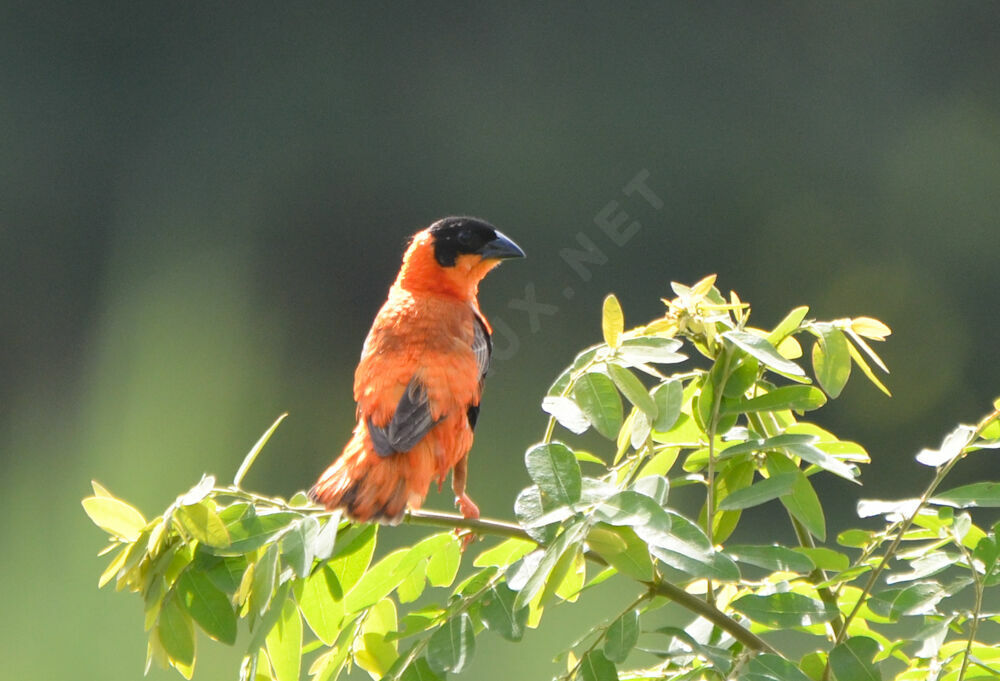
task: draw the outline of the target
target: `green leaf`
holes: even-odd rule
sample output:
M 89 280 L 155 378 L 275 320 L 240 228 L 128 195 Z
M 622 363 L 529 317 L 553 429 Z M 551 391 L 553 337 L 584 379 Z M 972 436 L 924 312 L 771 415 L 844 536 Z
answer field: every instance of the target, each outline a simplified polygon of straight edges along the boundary
M 820 546 L 816 547 L 797 547 L 792 550 L 803 555 L 813 562 L 817 568 L 837 572 L 847 570 L 850 564 L 850 561 L 847 555 L 830 548 Z
M 796 385 L 776 388 L 765 394 L 751 399 L 742 399 L 737 402 L 735 407 L 738 411 L 746 413 L 765 411 L 777 411 L 787 409 L 798 411 L 809 411 L 822 407 L 828 400 L 822 391 L 812 386 Z
M 658 414 L 657 405 L 644 385 L 630 370 L 615 364 L 608 364 L 608 371 L 614 383 L 625 397 L 634 405 L 648 416 L 651 420 L 655 420 Z
M 586 653 L 580 662 L 580 669 L 582 677 L 585 681 L 618 681 L 618 674 L 615 665 L 605 655 L 601 650 L 593 650 Z
M 463 612 L 458 616 L 447 620 L 430 638 L 427 649 L 427 661 L 429 666 L 434 672 L 441 673 L 448 672 L 459 673 L 467 667 L 475 651 L 475 642 L 473 625 L 470 616 Z
M 633 367 L 649 363 L 660 364 L 678 363 L 687 359 L 686 355 L 676 352 L 682 346 L 682 342 L 672 338 L 654 337 L 644 337 L 625 340 L 617 351 L 617 357 Z
M 575 434 L 581 434 L 591 427 L 591 421 L 579 406 L 572 399 L 562 396 L 546 396 L 542 402 L 542 410 L 546 413 L 555 418 L 558 423 Z
M 461 545 L 459 539 L 452 533 L 448 533 L 448 541 L 438 550 L 431 555 L 428 562 L 426 576 L 431 585 L 437 587 L 451 586 L 455 578 L 461 562 Z
M 286 418 L 288 414 L 284 413 L 277 418 L 276 420 L 258 440 L 245 457 L 234 478 L 233 483 L 234 487 L 239 487 L 244 477 L 261 451 L 282 421 Z
M 975 428 L 965 425 L 960 425 L 945 437 L 941 446 L 938 450 L 924 449 L 916 455 L 916 460 L 920 463 L 933 467 L 939 467 L 951 461 L 960 455 L 970 443 L 975 434 Z
M 785 451 L 840 477 L 859 484 L 857 478 L 859 473 L 855 467 L 850 465 L 810 444 L 792 444 L 784 447 Z
M 595 519 L 613 525 L 627 525 L 637 527 L 647 527 L 668 535 L 670 531 L 670 518 L 657 501 L 645 494 L 632 490 L 627 490 L 617 493 L 602 502 L 595 510 Z
M 650 581 L 653 577 L 653 565 L 647 545 L 630 527 L 624 526 L 616 527 L 599 523 L 592 528 L 587 537 L 588 546 L 619 572 L 641 581 Z
M 815 570 L 815 565 L 810 558 L 786 547 L 775 544 L 770 546 L 742 545 L 730 545 L 726 547 L 725 552 L 729 557 L 737 561 L 763 568 L 772 572 L 785 571 L 807 574 Z
M 184 608 L 206 633 L 214 639 L 230 645 L 235 642 L 237 631 L 237 618 L 229 598 L 215 586 L 205 574 L 188 568 L 181 575 L 175 585 L 176 594 Z
M 882 383 L 869 366 L 862 355 L 853 345 L 849 345 L 848 348 L 851 358 L 862 371 L 869 380 L 873 384 L 886 395 L 891 397 L 891 393 L 887 387 Z M 863 344 L 863 340 L 852 334 L 849 334 L 854 341 Z M 870 351 L 866 343 L 865 348 Z
M 537 565 L 529 574 L 518 591 L 514 606 L 515 611 L 525 607 L 545 585 L 553 569 L 563 554 L 570 550 L 576 548 L 583 537 L 586 527 L 581 521 L 568 525 L 563 532 L 547 547 Z M 515 588 L 515 584 L 510 582 L 511 588 Z
M 618 300 L 614 294 L 609 294 L 604 300 L 602 314 L 602 329 L 604 341 L 610 348 L 614 349 L 620 346 L 621 342 L 621 337 L 624 330 L 624 317 L 622 308 Z
M 269 609 L 274 592 L 276 581 L 279 553 L 277 544 L 271 544 L 254 566 L 253 579 L 250 597 L 251 609 L 260 616 Z
M 980 482 L 957 487 L 942 493 L 931 499 L 932 503 L 961 508 L 979 507 L 986 508 L 995 508 L 1000 507 L 1000 482 Z
M 426 658 L 420 657 L 408 665 L 401 676 L 401 681 L 442 681 L 441 677 L 434 673 L 427 662 Z
M 763 596 L 752 594 L 745 595 L 732 602 L 731 606 L 754 621 L 775 628 L 788 629 L 802 627 L 806 627 L 831 621 L 838 616 L 839 612 L 835 605 L 826 603 L 794 592 L 784 592 Z
M 292 523 L 299 519 L 302 515 L 292 512 L 276 512 L 268 514 L 256 515 L 248 515 L 227 526 L 231 541 L 228 546 L 216 552 L 225 555 L 232 555 L 242 553 L 247 553 L 274 540 L 290 528 Z
M 811 681 L 795 664 L 777 655 L 765 653 L 751 658 L 746 672 L 740 677 L 740 681 Z
M 300 673 L 302 640 L 302 623 L 299 612 L 292 599 L 285 599 L 281 607 L 281 615 L 277 622 L 266 635 L 266 649 L 274 670 L 277 681 L 298 681 Z
M 319 639 L 329 646 L 334 644 L 340 631 L 340 626 L 344 617 L 343 594 L 335 573 L 329 565 L 323 565 L 305 580 L 301 595 L 298 600 L 301 611 L 311 629 Z
M 203 500 L 193 504 L 180 507 L 177 516 L 186 530 L 198 541 L 208 546 L 216 548 L 227 548 L 231 542 L 230 534 L 225 524 L 216 512 L 211 501 Z
M 764 364 L 779 372 L 799 376 L 805 376 L 805 372 L 795 363 L 781 356 L 773 345 L 764 338 L 742 331 L 731 330 L 723 333 L 723 337 Z
M 616 439 L 624 418 L 621 400 L 618 391 L 611 380 L 603 374 L 591 372 L 584 375 L 576 383 L 573 390 L 573 395 L 576 402 L 600 434 L 611 440 Z
M 555 442 L 551 443 L 535 445 L 525 453 L 525 462 L 529 475 L 538 486 L 542 500 L 543 508 L 548 509 L 571 505 L 579 501 L 582 488 L 582 479 L 579 465 L 572 450 L 562 443 Z
M 829 656 L 829 665 L 836 681 L 881 681 L 882 675 L 873 662 L 873 658 L 879 653 L 879 646 L 876 641 L 867 637 L 859 636 L 850 638 L 833 649 Z
M 711 544 L 701 528 L 685 517 L 673 511 L 666 511 L 670 517 L 670 532 L 666 536 L 658 530 L 651 531 L 649 526 L 636 529 L 637 534 L 649 544 L 652 554 L 667 565 L 698 578 L 709 578 L 721 581 L 737 581 L 741 578 L 738 568 L 728 557 L 713 550 Z
M 341 587 L 345 593 L 355 586 L 368 569 L 376 546 L 377 525 L 369 524 L 345 533 L 338 538 L 337 546 L 334 551 L 334 558 L 330 564 L 334 570 Z
M 183 609 L 175 593 L 171 592 L 164 600 L 160 610 L 156 625 L 156 635 L 165 652 L 171 661 L 189 667 L 193 667 L 195 660 L 195 641 L 193 623 L 189 616 Z
M 742 356 L 731 372 L 729 378 L 726 382 L 723 391 L 724 397 L 731 399 L 737 399 L 741 398 L 745 395 L 746 391 L 756 383 L 759 367 L 759 363 L 756 358 L 748 356 Z
M 666 504 L 668 498 L 670 485 L 668 479 L 661 475 L 649 474 L 638 478 L 630 485 L 630 489 L 653 499 L 658 505 L 662 506 Z
M 108 496 L 93 496 L 82 499 L 82 504 L 85 511 L 94 523 L 103 530 L 125 541 L 132 542 L 136 540 L 145 526 L 146 521 L 140 512 L 125 502 L 117 498 Z
M 813 367 L 818 381 L 822 387 L 831 398 L 838 398 L 850 376 L 851 368 L 851 359 L 848 341 L 841 330 L 829 324 L 817 324 L 814 328 L 819 332 L 820 336 L 813 345 L 812 358 Z
M 491 586 L 483 595 L 480 600 L 481 604 L 480 615 L 487 628 L 498 633 L 505 639 L 511 641 L 520 641 L 523 636 L 529 612 L 527 607 L 519 609 L 514 608 L 516 593 L 502 583 Z
M 654 402 L 657 408 L 656 417 L 652 424 L 653 430 L 661 432 L 668 432 L 674 425 L 680 416 L 683 403 L 683 384 L 677 380 L 670 380 L 656 387 L 652 394 Z
M 355 643 L 354 658 L 358 665 L 367 671 L 375 678 L 386 677 L 399 658 L 396 640 L 389 640 L 387 636 L 398 628 L 396 606 L 391 598 L 385 598 L 370 608 L 364 618 L 361 630 L 360 646 Z
M 783 320 L 771 331 L 767 337 L 768 342 L 773 346 L 777 346 L 789 335 L 798 329 L 808 313 L 809 309 L 808 306 L 801 306 L 795 308 L 789 312 Z
M 638 641 L 639 633 L 639 610 L 629 610 L 612 623 L 606 632 L 603 649 L 606 657 L 611 661 L 617 663 L 623 663 Z
M 397 569 L 409 550 L 404 548 L 395 551 L 385 556 L 365 573 L 360 580 L 345 596 L 344 602 L 346 612 L 351 613 L 359 612 L 381 600 L 395 589 L 409 573 L 414 566 L 410 565 L 410 570 L 403 570 Z
M 791 491 L 798 478 L 794 473 L 783 473 L 760 481 L 746 488 L 734 491 L 723 499 L 719 505 L 719 509 L 724 510 L 744 509 L 762 504 L 777 498 Z
M 802 472 L 797 465 L 781 454 L 767 453 L 766 458 L 766 467 L 771 477 L 784 473 L 793 473 L 797 476 L 795 484 L 789 493 L 780 497 L 781 502 L 792 516 L 801 522 L 811 533 L 824 542 L 826 535 L 825 518 L 822 506 L 816 493 L 808 479 Z

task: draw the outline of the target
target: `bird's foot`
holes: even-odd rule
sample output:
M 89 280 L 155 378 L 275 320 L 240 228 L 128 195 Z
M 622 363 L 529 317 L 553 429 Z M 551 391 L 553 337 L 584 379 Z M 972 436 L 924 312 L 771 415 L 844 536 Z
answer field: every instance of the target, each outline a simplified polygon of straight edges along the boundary
M 456 496 L 455 500 L 455 504 L 465 519 L 477 519 L 481 516 L 478 506 L 464 492 Z M 461 539 L 461 548 L 463 552 L 477 537 L 474 532 L 456 529 L 455 534 Z

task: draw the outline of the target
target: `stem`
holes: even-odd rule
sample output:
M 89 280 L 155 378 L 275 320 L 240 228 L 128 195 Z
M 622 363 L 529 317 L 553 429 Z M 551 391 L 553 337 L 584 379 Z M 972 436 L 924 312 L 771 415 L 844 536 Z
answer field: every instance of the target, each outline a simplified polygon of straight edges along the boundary
M 971 657 L 971 649 L 977 635 L 978 623 L 982 608 L 984 585 L 975 567 L 972 555 L 956 536 L 956 544 L 968 562 L 974 583 L 975 599 L 970 626 L 968 639 L 964 650 L 961 668 L 957 681 L 963 681 L 965 677 Z
M 707 433 L 708 437 L 707 490 L 706 505 L 706 534 L 714 547 L 715 544 L 714 527 L 715 503 L 715 442 L 717 431 L 719 414 L 725 386 L 731 374 L 731 366 L 732 354 L 725 345 L 723 351 L 722 379 L 717 386 L 713 386 L 713 404 Z M 714 600 L 714 591 L 711 578 L 706 580 L 706 600 L 710 601 Z M 711 370 L 704 375 L 707 382 L 711 380 Z
M 576 675 L 580 668 L 584 657 L 595 649 L 600 642 L 605 638 L 607 630 L 611 625 L 615 621 L 637 607 L 650 598 L 653 594 L 652 589 L 642 594 L 632 602 L 616 616 L 607 620 L 606 623 L 596 629 L 595 632 L 600 632 L 593 642 L 579 657 L 574 667 L 565 674 L 558 678 L 563 679 L 571 679 Z

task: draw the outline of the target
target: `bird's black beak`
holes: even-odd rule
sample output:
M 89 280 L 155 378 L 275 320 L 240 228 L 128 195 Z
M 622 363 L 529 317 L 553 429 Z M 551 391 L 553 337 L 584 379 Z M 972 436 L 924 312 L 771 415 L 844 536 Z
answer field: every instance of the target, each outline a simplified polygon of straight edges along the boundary
M 524 251 L 515 243 L 499 231 L 496 231 L 496 237 L 482 246 L 477 253 L 484 259 L 503 259 L 519 257 L 525 257 Z

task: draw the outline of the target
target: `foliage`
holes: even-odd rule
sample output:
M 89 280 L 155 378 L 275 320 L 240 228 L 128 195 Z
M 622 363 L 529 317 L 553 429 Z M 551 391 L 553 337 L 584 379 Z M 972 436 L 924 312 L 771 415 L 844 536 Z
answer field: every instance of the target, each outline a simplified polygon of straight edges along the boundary
M 1000 406 L 975 426 L 958 426 L 936 450 L 922 450 L 916 459 L 936 472 L 929 486 L 916 498 L 859 501 L 858 514 L 876 526 L 843 531 L 832 541 L 812 478 L 828 473 L 857 483 L 860 464 L 870 461 L 866 450 L 802 418 L 842 392 L 854 366 L 887 394 L 874 369 L 887 370 L 868 342 L 883 340 L 891 331 L 874 318 L 811 321 L 806 307 L 795 308 L 769 332 L 748 326 L 749 308 L 733 293 L 724 300 L 709 277 L 691 287 L 675 284 L 664 317 L 626 332 L 621 307 L 612 295 L 603 304 L 603 343 L 584 350 L 553 384 L 541 406 L 551 417 L 542 440 L 527 451 L 524 460 L 533 483 L 514 502 L 517 524 L 422 511 L 409 513 L 406 522 L 448 529 L 376 558 L 377 525 L 354 525 L 312 505 L 301 493 L 286 501 L 245 491 L 239 484 L 278 422 L 254 446 L 230 487 L 207 476 L 151 521 L 96 483 L 84 509 L 110 537 L 111 561 L 98 582 L 137 592 L 144 601 L 149 663 L 170 664 L 189 679 L 196 665 L 196 627 L 216 641 L 234 645 L 241 619 L 250 631 L 240 679 L 295 681 L 306 666 L 313 681 L 329 681 L 354 664 L 378 678 L 427 681 L 465 670 L 485 629 L 510 641 L 522 640 L 552 606 L 589 597 L 591 587 L 610 579 L 635 585 L 633 598 L 563 653 L 561 679 L 741 679 L 748 681 L 967 679 L 1000 676 L 996 614 L 984 607 L 1000 581 L 999 529 L 975 525 L 974 508 L 1000 506 L 1000 482 L 981 482 L 940 492 L 943 479 L 966 455 L 989 456 L 1000 446 Z M 795 546 L 730 543 L 744 510 L 764 504 L 783 506 L 798 542 Z M 451 528 L 499 538 L 462 567 L 462 543 Z M 689 518 L 673 501 L 673 491 L 686 485 L 701 491 L 700 512 Z M 592 429 L 605 443 L 587 450 L 554 438 L 557 424 L 576 436 Z M 777 648 L 790 630 L 804 634 L 811 652 L 797 660 Z M 685 627 L 664 626 L 656 613 L 673 602 L 690 613 Z M 682 350 L 701 356 L 680 373 L 667 374 L 665 368 L 688 361 Z M 811 379 L 799 361 L 810 338 Z

